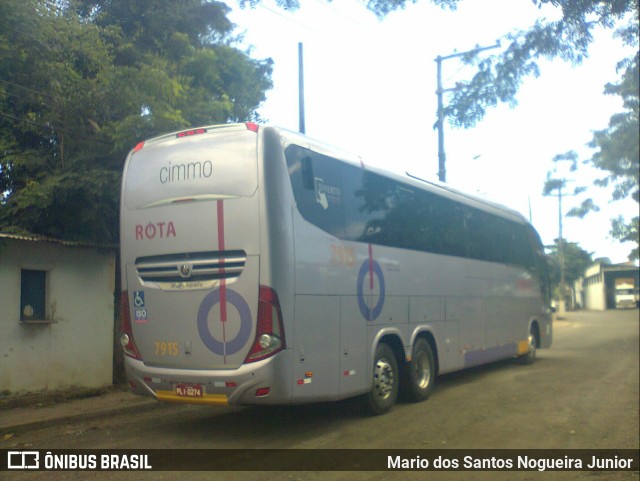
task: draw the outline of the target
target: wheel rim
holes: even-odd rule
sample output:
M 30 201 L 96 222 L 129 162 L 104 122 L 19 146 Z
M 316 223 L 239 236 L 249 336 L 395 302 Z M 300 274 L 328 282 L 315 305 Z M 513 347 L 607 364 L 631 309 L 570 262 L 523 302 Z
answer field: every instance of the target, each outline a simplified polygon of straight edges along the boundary
M 430 382 L 431 374 L 430 365 L 428 357 L 425 352 L 421 352 L 415 360 L 414 365 L 414 375 L 415 383 L 420 389 L 424 389 L 428 386 Z
M 529 356 L 531 357 L 535 357 L 536 349 L 537 348 L 535 334 L 531 333 L 528 338 L 529 346 Z
M 389 361 L 385 359 L 380 359 L 376 364 L 374 375 L 375 391 L 380 399 L 386 399 L 390 397 L 392 392 L 395 380 L 393 369 Z

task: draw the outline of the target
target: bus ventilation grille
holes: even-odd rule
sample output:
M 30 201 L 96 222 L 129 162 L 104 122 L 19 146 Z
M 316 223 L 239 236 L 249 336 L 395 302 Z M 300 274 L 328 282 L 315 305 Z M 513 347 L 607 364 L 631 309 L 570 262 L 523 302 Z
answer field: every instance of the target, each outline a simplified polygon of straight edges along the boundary
M 245 251 L 210 251 L 141 257 L 137 259 L 135 265 L 139 279 L 144 284 L 166 290 L 181 290 L 191 288 L 198 289 L 214 287 L 220 279 L 234 280 L 239 277 L 244 268 L 247 257 Z

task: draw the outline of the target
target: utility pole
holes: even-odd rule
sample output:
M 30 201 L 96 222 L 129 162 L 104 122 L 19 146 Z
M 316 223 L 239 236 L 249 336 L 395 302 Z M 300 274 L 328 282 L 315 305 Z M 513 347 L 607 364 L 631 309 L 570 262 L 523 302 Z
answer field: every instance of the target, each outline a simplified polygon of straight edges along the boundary
M 562 190 L 563 184 L 560 184 L 557 190 L 558 204 L 559 233 L 558 255 L 560 264 L 560 287 L 563 296 L 566 288 L 565 267 L 564 245 L 563 232 L 563 224 L 562 220 L 563 216 L 562 203 L 563 192 Z
M 298 52 L 299 74 L 299 132 L 303 134 L 306 132 L 305 123 L 305 116 L 304 93 L 304 79 L 303 56 L 303 46 L 302 42 L 298 42 Z
M 560 283 L 559 287 L 562 305 L 560 310 L 564 312 L 565 299 L 568 290 L 566 285 L 565 264 L 565 244 L 563 236 L 563 217 L 562 198 L 568 196 L 574 196 L 577 194 L 569 194 L 563 193 L 563 187 L 572 180 L 562 179 L 550 179 L 547 181 L 552 187 L 547 192 L 555 190 L 558 192 L 555 195 L 558 199 L 558 227 L 559 231 L 558 246 L 558 259 L 560 266 Z M 554 195 L 549 193 L 544 193 L 544 195 Z
M 499 41 L 495 45 L 484 47 L 477 47 L 469 51 L 456 53 L 445 56 L 438 56 L 435 60 L 437 64 L 437 118 L 438 140 L 438 162 L 439 168 L 438 173 L 438 177 L 441 182 L 446 182 L 446 170 L 445 166 L 446 160 L 446 156 L 444 148 L 444 116 L 443 93 L 456 90 L 457 88 L 444 89 L 442 83 L 442 62 L 449 59 L 478 53 L 482 51 L 488 50 L 501 47 Z

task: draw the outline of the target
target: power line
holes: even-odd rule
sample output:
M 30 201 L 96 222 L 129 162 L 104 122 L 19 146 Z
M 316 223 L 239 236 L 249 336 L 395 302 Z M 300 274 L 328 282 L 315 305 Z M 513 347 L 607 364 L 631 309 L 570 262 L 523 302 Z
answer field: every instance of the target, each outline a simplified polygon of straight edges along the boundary
M 314 28 L 300 22 L 290 17 L 286 16 L 279 12 L 271 8 L 266 6 L 262 2 L 257 5 L 273 14 L 278 16 L 286 20 L 303 28 L 313 32 L 318 35 L 324 37 L 327 35 L 319 31 Z
M 103 140 L 89 138 L 81 135 L 76 132 L 72 132 L 61 128 L 25 119 L 19 118 L 5 112 L 0 112 L 0 116 L 13 121 L 30 125 L 41 128 L 45 128 L 71 136 L 83 140 L 107 145 L 111 145 L 113 142 L 101 141 Z M 52 101 L 53 97 L 48 93 L 36 90 L 32 88 L 2 79 L 0 79 L 0 83 L 12 86 L 35 94 L 41 95 Z M 18 94 L 12 93 L 8 93 L 15 96 Z M 48 107 L 52 107 L 45 104 L 44 105 Z
M 455 77 L 457 77 L 460 72 L 465 69 L 469 68 L 469 65 L 462 63 L 462 64 L 456 71 L 449 75 L 449 77 L 444 80 L 444 84 L 448 82 Z
M 37 122 L 26 119 L 22 119 L 10 114 L 0 111 L 0 117 L 2 117 L 15 122 L 22 123 L 45 129 L 48 129 L 55 132 L 59 132 L 76 138 L 81 140 L 107 145 L 113 145 L 113 142 L 106 141 L 87 137 L 81 135 L 76 132 L 72 132 L 67 130 L 42 123 Z
M 446 182 L 446 171 L 445 166 L 446 160 L 446 156 L 444 148 L 444 115 L 443 94 L 448 91 L 457 90 L 455 89 L 447 89 L 443 88 L 442 75 L 442 64 L 445 60 L 462 57 L 468 55 L 474 55 L 480 52 L 500 47 L 499 40 L 495 45 L 484 47 L 478 46 L 471 50 L 463 52 L 457 52 L 444 56 L 438 55 L 435 60 L 437 65 L 437 88 L 436 92 L 437 98 L 437 120 L 436 125 L 438 132 L 438 177 L 441 182 Z
M 326 2 L 326 0 L 316 0 L 317 3 L 328 9 L 332 11 L 336 14 L 347 19 L 357 25 L 364 29 L 369 30 L 369 28 L 358 20 L 347 14 L 342 11 L 338 10 L 334 5 Z M 363 6 L 359 2 L 358 5 Z
M 310 31 L 323 38 L 331 39 L 331 38 L 328 32 L 319 30 L 318 29 L 300 21 L 295 18 L 295 14 L 284 15 L 284 14 L 274 9 L 267 6 L 262 2 L 257 5 L 273 14 L 278 16 L 287 21 L 292 23 L 301 28 Z M 347 14 L 322 0 L 316 0 L 316 3 L 333 12 L 334 16 L 339 16 L 344 18 L 357 25 L 364 30 L 370 31 L 370 28 L 355 18 Z M 356 2 L 361 7 L 365 6 Z
M 18 84 L 2 79 L 0 79 L 0 83 L 1 83 L 22 89 L 33 93 L 47 97 L 52 100 L 51 94 L 47 93 L 30 88 L 23 85 Z

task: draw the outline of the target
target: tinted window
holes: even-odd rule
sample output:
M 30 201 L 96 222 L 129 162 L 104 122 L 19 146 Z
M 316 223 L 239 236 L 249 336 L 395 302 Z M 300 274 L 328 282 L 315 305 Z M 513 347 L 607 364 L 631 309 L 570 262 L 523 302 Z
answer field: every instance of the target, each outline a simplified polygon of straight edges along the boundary
M 338 237 L 344 237 L 343 189 L 340 163 L 334 159 L 295 145 L 291 145 L 286 150 L 285 154 L 298 210 L 307 221 Z
M 300 212 L 305 219 L 324 230 L 342 239 L 502 263 L 534 267 L 536 262 L 532 250 L 530 228 L 455 201 L 353 166 L 292 144 L 286 151 L 287 163 L 296 201 Z
M 464 210 L 460 204 L 370 172 L 366 172 L 351 166 L 345 166 L 344 177 L 346 231 L 348 239 L 364 242 L 465 257 L 466 253 Z

